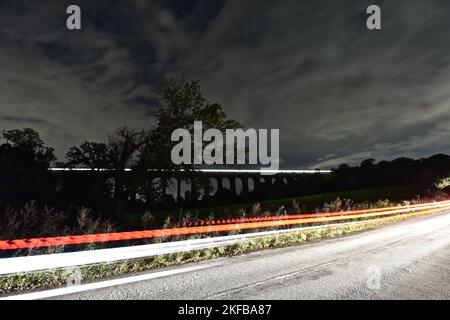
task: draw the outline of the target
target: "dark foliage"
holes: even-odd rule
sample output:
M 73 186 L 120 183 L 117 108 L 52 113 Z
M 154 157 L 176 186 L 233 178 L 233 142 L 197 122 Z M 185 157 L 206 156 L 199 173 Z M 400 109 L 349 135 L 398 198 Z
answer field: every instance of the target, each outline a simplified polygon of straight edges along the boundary
M 367 159 L 357 166 L 341 165 L 328 175 L 311 175 L 299 177 L 287 177 L 291 180 L 285 185 L 282 179 L 260 178 L 254 183 L 258 185 L 257 192 L 247 192 L 237 200 L 234 187 L 222 188 L 213 197 L 206 192 L 201 204 L 197 202 L 200 189 L 209 191 L 210 183 L 209 178 L 193 172 L 189 166 L 184 166 L 182 171 L 170 162 L 171 141 L 170 136 L 173 129 L 180 128 L 191 130 L 195 120 L 201 120 L 206 128 L 214 127 L 222 130 L 241 127 L 238 122 L 228 119 L 219 104 L 208 102 L 202 95 L 197 81 L 183 83 L 171 82 L 163 92 L 161 107 L 155 114 L 156 124 L 151 130 L 138 130 L 122 127 L 113 132 L 105 142 L 85 142 L 69 149 L 64 166 L 70 168 L 89 168 L 95 171 L 75 171 L 57 172 L 48 170 L 55 162 L 53 149 L 46 146 L 36 131 L 29 129 L 3 131 L 0 147 L 0 215 L 11 207 L 20 208 L 30 201 L 41 207 L 50 205 L 69 214 L 76 213 L 79 208 L 92 208 L 95 212 L 120 220 L 125 212 L 142 213 L 148 210 L 163 210 L 184 209 L 237 202 L 250 202 L 285 197 L 291 197 L 328 192 L 388 186 L 409 185 L 420 185 L 432 190 L 436 180 L 450 176 L 450 156 L 441 154 L 418 160 L 406 158 L 377 162 L 373 159 Z M 168 195 L 165 191 L 165 182 L 169 177 L 190 182 L 192 188 L 182 196 Z M 149 169 L 164 169 L 167 175 L 149 171 Z M 154 177 L 159 177 L 159 182 L 155 184 Z

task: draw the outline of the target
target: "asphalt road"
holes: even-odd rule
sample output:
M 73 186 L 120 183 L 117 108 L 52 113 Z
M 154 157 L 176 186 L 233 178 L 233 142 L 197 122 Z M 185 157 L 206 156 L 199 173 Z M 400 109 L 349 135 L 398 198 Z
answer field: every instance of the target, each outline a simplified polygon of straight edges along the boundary
M 204 269 L 106 288 L 58 297 L 55 299 L 302 299 L 450 299 L 450 212 L 403 222 L 395 225 L 342 238 L 329 240 L 295 247 L 267 250 L 237 257 L 218 259 L 194 265 L 206 267 Z

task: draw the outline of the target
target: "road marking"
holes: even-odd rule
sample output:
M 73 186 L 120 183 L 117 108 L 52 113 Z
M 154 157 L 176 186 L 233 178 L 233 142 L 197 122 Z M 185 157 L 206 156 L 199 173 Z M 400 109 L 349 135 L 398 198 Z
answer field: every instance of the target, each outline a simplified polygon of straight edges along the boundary
M 179 269 L 155 272 L 148 274 L 123 278 L 87 284 L 67 287 L 43 291 L 11 296 L 0 298 L 0 300 L 35 300 L 61 296 L 83 292 L 95 290 L 117 286 L 149 280 L 159 278 L 171 276 L 205 269 L 221 265 L 218 263 L 211 263 L 206 265 L 187 267 Z

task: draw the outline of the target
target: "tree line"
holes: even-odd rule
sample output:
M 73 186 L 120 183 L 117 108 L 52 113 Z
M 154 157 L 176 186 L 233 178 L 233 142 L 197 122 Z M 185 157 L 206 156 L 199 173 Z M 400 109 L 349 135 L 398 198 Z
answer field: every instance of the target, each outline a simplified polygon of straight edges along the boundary
M 178 82 L 172 81 L 163 90 L 161 98 L 161 106 L 154 114 L 155 123 L 151 128 L 138 130 L 126 127 L 121 127 L 110 133 L 105 141 L 86 141 L 69 149 L 63 162 L 57 162 L 53 148 L 46 146 L 37 131 L 28 128 L 3 131 L 1 136 L 0 153 L 0 208 L 3 212 L 7 206 L 15 206 L 19 207 L 32 200 L 41 205 L 51 205 L 67 211 L 81 207 L 88 207 L 104 214 L 118 218 L 126 211 L 141 211 L 144 206 L 132 207 L 140 202 L 128 200 L 137 194 L 148 201 L 154 201 L 169 196 L 162 193 L 161 185 L 154 185 L 148 180 L 147 173 L 149 169 L 163 169 L 173 171 L 172 176 L 179 175 L 190 180 L 191 184 L 198 186 L 191 191 L 211 188 L 209 180 L 193 173 L 190 165 L 173 166 L 170 156 L 172 147 L 171 134 L 177 128 L 192 130 L 194 121 L 202 120 L 205 128 L 215 128 L 222 130 L 241 127 L 238 121 L 227 118 L 220 104 L 208 102 L 202 94 L 199 81 Z M 399 158 L 394 160 L 377 162 L 373 159 L 368 159 L 355 166 L 341 165 L 330 174 L 315 179 L 309 189 L 316 193 L 386 186 L 419 184 L 431 189 L 437 180 L 450 176 L 450 155 L 438 154 L 428 158 L 420 159 Z M 48 169 L 56 166 L 70 168 L 108 169 L 108 174 L 80 174 L 64 177 L 67 187 L 62 188 L 60 178 Z M 289 190 L 288 194 L 298 196 L 308 193 L 308 187 L 297 190 Z M 132 168 L 131 174 L 126 172 L 126 168 Z
M 162 91 L 160 108 L 153 114 L 155 121 L 150 129 L 135 129 L 124 126 L 117 129 L 108 135 L 105 142 L 85 141 L 78 146 L 71 147 L 67 153 L 63 162 L 57 162 L 54 153 L 54 149 L 45 145 L 38 132 L 30 128 L 10 130 L 4 130 L 2 134 L 3 142 L 0 146 L 0 203 L 3 208 L 7 205 L 21 205 L 32 199 L 44 204 L 50 202 L 59 206 L 72 205 L 92 205 L 98 209 L 117 215 L 125 211 L 127 192 L 131 188 L 144 196 L 160 194 L 157 186 L 149 184 L 145 173 L 150 169 L 174 170 L 175 174 L 183 169 L 184 176 L 193 170 L 192 166 L 184 165 L 175 167 L 170 158 L 171 142 L 171 133 L 178 128 L 192 130 L 194 121 L 199 120 L 203 121 L 205 127 L 223 130 L 242 127 L 238 122 L 227 117 L 220 104 L 209 102 L 203 95 L 198 81 L 188 81 L 184 82 L 170 81 Z M 114 173 L 112 177 L 86 177 L 72 184 L 72 190 L 66 190 L 66 194 L 58 194 L 58 181 L 48 168 L 54 167 L 104 169 Z M 191 175 L 192 182 L 206 188 L 206 181 L 197 181 L 195 176 Z M 131 178 L 125 172 L 130 167 L 133 173 Z M 91 199 L 86 201 L 88 192 Z
M 413 159 L 405 157 L 400 157 L 390 161 L 383 160 L 378 162 L 374 159 L 366 159 L 356 166 L 351 166 L 347 164 L 343 164 L 334 169 L 330 183 L 332 188 L 347 189 L 356 189 L 370 187 L 377 187 L 403 185 L 420 185 L 428 188 L 431 192 L 436 189 L 435 184 L 441 179 L 450 176 L 450 156 L 445 154 L 436 154 L 429 157 L 420 159 Z

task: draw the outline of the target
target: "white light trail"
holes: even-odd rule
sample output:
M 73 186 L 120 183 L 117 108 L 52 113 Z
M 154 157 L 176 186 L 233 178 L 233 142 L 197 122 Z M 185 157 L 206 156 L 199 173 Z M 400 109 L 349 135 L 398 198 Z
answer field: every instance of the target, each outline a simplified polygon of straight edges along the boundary
M 246 174 L 244 173 L 255 174 L 317 174 L 325 174 L 333 172 L 330 170 L 309 169 L 305 170 L 284 170 L 246 169 L 194 169 L 193 172 L 212 173 L 239 173 Z M 68 172 L 72 171 L 77 172 L 85 172 L 96 171 L 101 172 L 110 171 L 113 169 L 98 168 L 100 169 L 82 168 L 50 168 L 49 171 L 62 172 L 66 171 Z M 124 170 L 127 172 L 131 172 L 132 171 L 131 167 Z M 177 170 L 181 172 L 187 172 L 183 169 Z M 161 170 L 162 172 L 166 171 L 169 172 L 172 170 Z M 151 169 L 147 171 L 159 171 Z

